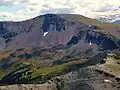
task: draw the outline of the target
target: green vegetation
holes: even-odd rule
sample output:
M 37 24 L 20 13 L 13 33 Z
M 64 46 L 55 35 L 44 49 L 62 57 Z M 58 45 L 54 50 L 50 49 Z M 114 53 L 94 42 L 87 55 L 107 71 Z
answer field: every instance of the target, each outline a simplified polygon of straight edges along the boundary
M 80 64 L 80 61 L 76 60 L 78 61 L 73 61 L 65 63 L 60 65 L 53 66 L 49 67 L 51 66 L 45 67 L 41 67 L 35 63 L 33 62 L 32 62 L 25 64 L 26 62 L 23 64 L 24 63 L 15 64 L 19 66 L 15 69 L 17 70 L 12 71 L 12 74 L 11 72 L 6 75 L 5 77 L 9 78 L 5 80 L 7 81 L 11 81 L 12 78 L 13 83 L 17 80 L 15 79 L 15 80 L 14 82 L 14 78 L 16 78 L 17 77 L 18 81 L 16 82 L 21 83 L 42 83 L 48 80 L 57 76 L 62 75 L 71 71 L 74 66 Z M 15 65 L 14 67 L 16 67 Z
M 118 60 L 120 59 L 120 55 L 119 54 L 115 54 L 113 57 Z
M 36 77 L 39 81 L 40 78 L 41 81 L 45 81 L 54 77 L 67 73 L 71 70 L 74 65 L 80 64 L 80 61 L 70 61 L 72 62 L 65 63 L 61 65 L 54 66 L 50 67 L 39 68 L 37 69 L 35 68 L 31 70 L 32 74 L 31 75 L 33 81 Z
M 118 62 L 116 63 L 120 65 L 120 62 Z
M 112 54 L 108 54 L 108 58 L 111 58 L 113 60 L 114 64 L 119 64 L 120 66 L 120 54 L 110 53 Z
M 77 66 L 81 66 L 81 62 L 83 64 L 84 62 L 84 65 L 87 60 L 85 59 L 86 60 L 81 60 L 81 53 L 78 55 L 74 54 L 74 51 L 72 51 L 72 54 L 68 52 L 62 54 L 61 53 L 63 52 L 58 52 L 56 51 L 52 52 L 44 50 L 45 51 L 41 51 L 37 49 L 36 50 L 28 49 L 20 49 L 22 50 L 18 50 L 7 52 L 7 57 L 2 60 L 2 64 L 3 63 L 5 59 L 5 66 L 7 63 L 6 70 L 4 70 L 8 73 L 4 74 L 1 74 L 2 80 L 4 80 L 4 82 L 15 84 L 16 83 L 41 83 L 46 82 L 46 81 L 57 77 L 58 76 L 65 74 L 69 72 L 74 69 L 76 69 Z M 18 56 L 22 56 L 20 55 L 25 56 L 27 52 L 31 57 L 28 59 L 25 57 L 20 57 Z M 91 49 L 87 51 L 83 51 L 84 54 L 86 54 L 90 52 L 91 50 Z M 61 55 L 63 58 L 59 60 L 58 58 L 60 57 Z M 55 60 L 56 61 L 59 61 L 55 63 L 57 64 L 54 64 Z M 92 65 L 91 63 L 88 65 Z M 48 61 L 48 64 L 47 62 L 45 61 Z M 55 59 L 57 58 L 58 60 Z M 37 55 L 36 53 L 37 51 Z M 65 54 L 67 53 L 67 55 Z M 99 58 L 98 56 L 97 58 Z M 49 62 L 50 60 L 50 64 Z M 47 63 L 47 65 L 45 64 Z
M 0 81 L 6 74 L 6 72 L 0 71 Z
M 112 54 L 108 54 L 108 57 L 111 57 L 117 60 L 119 60 L 120 58 L 120 54 L 118 54 L 112 53 L 114 54 L 110 53 Z

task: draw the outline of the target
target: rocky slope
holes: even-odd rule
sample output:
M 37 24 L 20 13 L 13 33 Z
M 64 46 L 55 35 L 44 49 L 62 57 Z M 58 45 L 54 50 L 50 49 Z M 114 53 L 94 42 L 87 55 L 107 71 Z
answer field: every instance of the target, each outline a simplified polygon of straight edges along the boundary
M 16 85 L 2 86 L 0 88 L 2 90 L 57 90 L 56 85 L 54 83 L 50 84 L 46 83 L 44 84 L 38 84 L 34 85 L 36 84 L 32 84 L 24 85 L 26 84 Z
M 2 90 L 102 90 L 100 89 L 105 90 L 119 90 L 120 88 L 120 84 L 118 83 L 120 83 L 119 79 L 116 78 L 116 77 L 109 74 L 105 72 L 93 69 L 93 67 L 89 67 L 85 68 L 87 67 L 79 69 L 78 69 L 69 73 L 56 78 L 56 79 L 48 81 L 47 83 L 41 84 L 21 84 L 2 86 L 0 88 Z M 111 82 L 106 82 L 106 80 L 108 80 Z
M 92 29 L 88 26 L 92 24 L 89 24 L 89 25 L 82 20 L 78 21 L 74 19 L 74 17 L 78 18 L 82 16 L 76 15 L 61 15 L 49 14 L 45 14 L 47 15 L 40 16 L 33 19 L 21 22 L 0 22 L 0 45 L 1 49 L 4 48 L 10 49 L 12 48 L 16 49 L 14 48 L 34 47 L 38 47 L 38 46 L 42 48 L 56 46 L 60 44 L 66 44 L 70 41 L 72 37 L 77 36 L 79 35 L 77 34 L 82 34 L 81 40 L 82 39 L 84 41 L 88 39 L 85 35 L 86 35 L 90 30 L 91 34 L 95 34 L 91 32 L 97 28 L 92 28 Z M 99 33 L 98 33 L 98 37 L 101 35 L 103 37 L 105 36 Z M 116 31 L 112 32 L 113 34 L 117 32 Z M 104 31 L 108 33 L 111 31 Z M 46 36 L 45 34 L 46 32 Z M 91 40 L 87 40 L 89 41 Z
M 115 81 L 116 76 L 110 78 L 116 84 L 114 85 L 105 83 L 104 81 L 107 77 L 94 69 L 88 68 L 90 66 L 94 66 L 97 64 L 102 64 L 106 62 L 106 58 L 108 53 L 114 52 L 119 55 L 120 43 L 120 25 L 104 23 L 99 22 L 95 20 L 87 18 L 83 16 L 66 14 L 67 15 L 59 14 L 46 14 L 26 21 L 20 22 L 0 22 L 0 50 L 1 48 L 0 55 L 0 84 L 3 85 L 17 84 L 19 85 L 7 86 L 1 86 L 0 89 L 9 89 L 6 87 L 18 89 L 21 88 L 24 90 L 24 84 L 38 84 L 38 88 L 44 90 L 77 90 L 81 89 L 94 90 L 99 90 L 97 87 L 101 88 L 105 85 L 109 85 L 106 90 L 117 90 L 119 87 L 119 82 Z M 31 85 L 25 85 L 25 88 L 29 88 L 27 89 L 30 90 Z M 92 83 L 90 82 L 99 83 L 98 87 Z M 36 86 L 33 85 L 31 90 L 34 90 Z M 64 87 L 60 85 L 68 85 L 68 87 Z M 99 82 L 97 78 L 102 79 Z M 47 81 L 50 84 L 46 84 Z M 81 82 L 85 82 L 82 85 Z M 70 74 L 69 77 L 66 76 Z M 76 87 L 80 85 L 77 89 Z M 86 88 L 83 88 L 84 85 Z M 95 75 L 94 77 L 91 75 Z M 71 72 L 74 74 L 69 73 Z M 102 85 L 101 83 L 104 82 Z M 90 80 L 87 79 L 90 78 Z M 86 81 L 83 80 L 88 80 Z
M 37 47 L 35 46 L 44 47 L 57 46 L 59 44 L 65 44 L 69 41 L 71 37 L 77 35 L 78 31 L 79 32 L 78 28 L 83 28 L 85 31 L 88 30 L 88 26 L 82 23 L 69 20 L 62 18 L 57 15 L 52 14 L 48 14 L 43 16 L 37 17 L 35 18 L 27 21 L 19 22 L 1 22 L 0 25 L 1 47 L 4 48 L 14 48 L 31 47 Z M 47 31 L 48 33 L 45 37 L 44 35 Z

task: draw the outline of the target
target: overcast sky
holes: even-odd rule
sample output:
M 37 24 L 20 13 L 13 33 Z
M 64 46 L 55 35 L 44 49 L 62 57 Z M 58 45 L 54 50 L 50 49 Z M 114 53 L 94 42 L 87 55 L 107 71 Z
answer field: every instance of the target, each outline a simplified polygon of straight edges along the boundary
M 105 14 L 111 12 L 112 10 L 119 9 L 120 5 L 120 0 L 0 0 L 0 20 L 10 20 L 15 21 L 24 20 L 35 17 L 36 16 L 47 13 L 61 13 L 68 14 L 66 13 L 79 14 L 84 15 L 90 17 L 94 17 L 96 15 Z M 119 12 L 116 13 L 120 14 Z

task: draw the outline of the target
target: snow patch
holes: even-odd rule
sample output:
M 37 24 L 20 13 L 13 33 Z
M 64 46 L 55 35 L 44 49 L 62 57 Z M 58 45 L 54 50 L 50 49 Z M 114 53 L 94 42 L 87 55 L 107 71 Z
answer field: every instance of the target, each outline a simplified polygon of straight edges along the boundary
M 104 82 L 109 83 L 111 83 L 111 81 L 106 79 L 105 78 Z
M 91 47 L 92 43 L 91 40 L 89 44 Z
M 91 25 L 88 26 L 91 27 Z
M 46 36 L 48 33 L 49 32 L 44 32 L 44 36 Z

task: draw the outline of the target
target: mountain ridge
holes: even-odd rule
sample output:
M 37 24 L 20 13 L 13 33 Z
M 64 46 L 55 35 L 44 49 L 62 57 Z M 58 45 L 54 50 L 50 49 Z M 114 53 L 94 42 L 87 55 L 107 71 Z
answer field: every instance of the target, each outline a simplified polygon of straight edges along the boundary
M 1 33 L 0 31 L 1 36 L 1 40 L 0 40 L 2 44 L 1 44 L 2 46 L 1 47 L 5 48 L 18 47 L 22 48 L 21 46 L 25 47 L 29 46 L 34 46 L 35 44 L 42 47 L 43 46 L 45 46 L 46 41 L 48 41 L 49 40 L 44 40 L 45 38 L 48 39 L 48 37 L 50 37 L 52 38 L 54 36 L 55 37 L 57 36 L 59 39 L 59 44 L 65 43 L 66 42 L 67 44 L 69 38 L 69 41 L 72 34 L 76 35 L 74 34 L 82 28 L 90 29 L 89 26 L 92 25 L 96 27 L 98 27 L 99 30 L 97 30 L 104 33 L 108 32 L 114 35 L 115 32 L 115 36 L 119 37 L 119 33 L 117 33 L 112 29 L 118 29 L 116 28 L 117 26 L 119 30 L 119 25 L 104 23 L 98 22 L 95 20 L 90 19 L 83 16 L 67 14 L 66 15 L 62 14 L 57 14 L 59 15 L 53 14 L 46 14 L 26 21 L 20 22 L 0 22 L 0 27 Z M 70 35 L 69 37 L 69 34 L 67 38 L 65 38 L 67 41 L 67 42 L 65 40 L 61 40 L 63 39 L 62 37 L 58 37 L 59 35 L 63 36 L 66 32 L 66 34 L 69 33 Z M 43 38 L 43 33 L 49 31 L 51 31 L 44 37 Z M 30 42 L 34 41 L 33 45 Z M 73 25 L 73 27 L 69 27 L 72 25 Z M 52 42 L 56 41 L 54 40 L 55 41 L 50 41 Z M 77 31 L 75 31 L 76 28 Z M 55 34 L 54 33 L 56 33 L 56 36 Z M 51 37 L 51 35 L 53 36 Z M 108 29 L 110 30 L 107 30 Z M 51 44 L 52 46 L 52 43 Z

